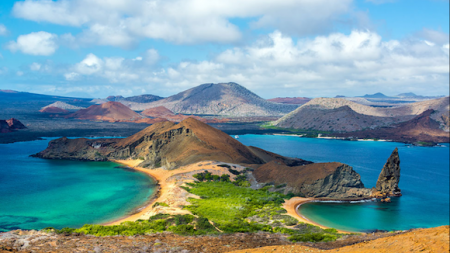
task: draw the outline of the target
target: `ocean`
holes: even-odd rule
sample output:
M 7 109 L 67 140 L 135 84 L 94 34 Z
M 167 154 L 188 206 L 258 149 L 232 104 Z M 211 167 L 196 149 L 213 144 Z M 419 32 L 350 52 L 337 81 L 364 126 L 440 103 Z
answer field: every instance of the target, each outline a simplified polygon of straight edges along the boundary
M 315 162 L 341 162 L 352 166 L 354 170 L 360 174 L 365 187 L 374 187 L 383 166 L 395 148 L 399 148 L 401 175 L 399 186 L 404 196 L 393 198 L 391 203 L 366 202 L 362 203 L 308 203 L 301 206 L 299 212 L 308 219 L 323 225 L 343 230 L 358 232 L 365 232 L 377 230 L 405 230 L 413 228 L 419 228 L 434 227 L 449 224 L 449 145 L 445 144 L 439 147 L 422 147 L 407 145 L 402 143 L 373 141 L 352 141 L 303 138 L 292 136 L 266 135 L 241 135 L 238 140 L 245 145 L 254 146 L 289 157 L 295 157 Z
M 85 224 L 102 223 L 115 220 L 130 213 L 136 208 L 145 204 L 155 191 L 155 182 L 143 173 L 121 168 L 119 164 L 108 162 L 93 162 L 50 160 L 35 158 L 28 156 L 43 150 L 47 147 L 49 140 L 42 140 L 9 144 L 0 144 L 0 231 L 5 231 L 17 229 L 40 229 L 48 227 L 60 228 L 67 227 L 77 228 Z

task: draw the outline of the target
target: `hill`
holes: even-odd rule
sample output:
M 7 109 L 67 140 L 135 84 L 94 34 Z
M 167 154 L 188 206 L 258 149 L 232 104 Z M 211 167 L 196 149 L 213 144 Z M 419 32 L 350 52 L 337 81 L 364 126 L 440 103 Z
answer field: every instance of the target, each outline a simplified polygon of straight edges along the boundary
M 138 114 L 126 106 L 119 102 L 109 102 L 99 105 L 92 105 L 86 109 L 82 109 L 65 117 L 70 118 L 74 118 L 88 120 L 93 120 L 114 122 L 119 121 L 132 121 L 141 119 L 143 117 Z
M 85 109 L 84 107 L 76 106 L 60 101 L 56 101 L 58 102 L 55 102 L 42 108 L 41 110 L 46 110 L 44 109 L 52 107 L 55 108 L 59 108 L 65 110 L 74 110 Z
M 171 111 L 163 106 L 159 106 L 159 107 L 150 108 L 145 110 L 140 114 L 142 114 L 146 116 L 157 118 L 157 117 L 161 117 L 174 116 L 175 114 Z
M 164 98 L 159 96 L 148 94 L 145 94 L 141 95 L 128 97 L 124 97 L 120 95 L 114 96 L 108 96 L 107 98 L 103 99 L 94 99 L 90 102 L 100 104 L 108 102 L 120 102 L 127 105 L 130 104 L 130 105 L 136 103 L 149 103 L 154 101 L 158 101 Z
M 366 98 L 389 98 L 391 97 L 387 96 L 382 93 L 378 92 L 379 93 L 371 94 L 367 94 L 361 97 Z
M 172 96 L 151 103 L 137 104 L 130 104 L 132 109 L 138 111 L 160 106 L 163 106 L 175 113 L 190 114 L 218 115 L 238 117 L 243 116 L 281 116 L 299 107 L 295 105 L 273 103 L 263 99 L 237 83 L 220 83 L 218 84 L 203 84 Z
M 442 130 L 447 131 L 449 130 L 447 117 L 449 112 L 449 97 L 442 98 L 418 102 L 396 107 L 387 108 L 366 106 L 367 105 L 360 104 L 341 98 L 316 98 L 307 103 L 273 123 L 276 127 L 299 129 L 309 129 L 336 132 L 350 132 L 357 131 L 368 128 L 373 129 L 392 125 L 410 120 L 429 109 L 435 110 L 429 117 L 438 122 Z
M 272 102 L 276 103 L 291 104 L 296 104 L 301 105 L 306 103 L 310 101 L 312 99 L 305 97 L 278 97 L 276 98 L 268 99 L 266 100 Z
M 11 132 L 15 130 L 26 129 L 27 127 L 18 120 L 14 118 L 12 118 L 8 120 L 0 120 L 0 133 L 7 133 Z
M 46 107 L 40 110 L 39 111 L 43 113 L 60 114 L 65 114 L 69 113 L 69 111 L 58 107 L 49 106 L 51 107 Z
M 378 138 L 404 142 L 430 142 L 435 143 L 450 142 L 450 133 L 441 129 L 439 123 L 431 118 L 435 110 L 429 109 L 411 120 L 386 127 L 374 129 L 371 129 L 343 134 L 337 134 L 337 136 L 346 137 L 354 137 L 368 139 Z

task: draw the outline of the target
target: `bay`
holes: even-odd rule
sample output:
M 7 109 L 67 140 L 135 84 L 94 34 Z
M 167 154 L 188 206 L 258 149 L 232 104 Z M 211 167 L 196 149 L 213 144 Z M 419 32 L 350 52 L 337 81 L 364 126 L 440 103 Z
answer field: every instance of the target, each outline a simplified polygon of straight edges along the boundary
M 0 144 L 0 231 L 6 231 L 16 229 L 40 229 L 48 227 L 60 228 L 67 227 L 80 227 L 85 224 L 97 224 L 115 220 L 130 213 L 136 208 L 145 204 L 155 191 L 155 182 L 143 173 L 121 168 L 119 164 L 108 162 L 90 162 L 40 159 L 28 156 L 43 150 L 47 147 L 49 140 L 28 141 L 9 144 Z
M 362 203 L 308 203 L 301 206 L 299 212 L 304 216 L 312 221 L 326 226 L 348 231 L 363 232 L 377 230 L 404 230 L 414 228 L 434 227 L 449 224 L 449 144 L 444 144 L 439 147 L 422 147 L 406 145 L 402 143 L 373 141 L 351 141 L 304 138 L 293 136 L 265 135 L 241 135 L 239 141 L 246 145 L 259 147 L 285 156 L 301 158 L 315 162 L 341 162 L 351 166 L 360 174 L 365 187 L 374 187 L 383 166 L 395 147 L 399 148 L 401 175 L 399 186 L 402 191 L 403 197 L 393 198 L 391 203 L 368 202 Z

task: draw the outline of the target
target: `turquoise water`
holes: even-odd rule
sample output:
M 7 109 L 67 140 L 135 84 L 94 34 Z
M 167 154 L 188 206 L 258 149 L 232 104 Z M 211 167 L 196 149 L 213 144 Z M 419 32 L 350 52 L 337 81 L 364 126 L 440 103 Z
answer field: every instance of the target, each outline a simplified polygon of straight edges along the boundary
M 0 168 L 0 231 L 4 231 L 16 229 L 41 229 L 47 227 L 61 228 L 66 227 L 79 227 L 87 223 L 101 223 L 111 221 L 127 214 L 137 207 L 145 204 L 154 192 L 155 182 L 142 173 L 120 168 L 118 164 L 109 162 L 91 162 L 48 160 L 29 157 L 29 155 L 34 154 L 46 148 L 49 140 L 39 140 L 41 141 L 23 142 L 8 144 L 0 144 L 0 160 L 2 164 Z
M 432 227 L 449 224 L 449 145 L 445 143 L 444 147 L 413 147 L 400 143 L 386 142 L 328 140 L 322 139 L 302 138 L 290 136 L 256 135 L 242 135 L 239 139 L 243 144 L 255 146 L 290 157 L 296 157 L 316 162 L 330 162 L 335 161 L 349 164 L 359 173 L 364 184 L 369 188 L 374 187 L 383 166 L 395 147 L 399 148 L 401 175 L 399 186 L 402 191 L 403 197 L 392 198 L 392 203 L 309 203 L 301 206 L 300 211 L 306 218 L 323 225 L 339 229 L 352 231 L 395 230 L 403 230 L 413 228 Z

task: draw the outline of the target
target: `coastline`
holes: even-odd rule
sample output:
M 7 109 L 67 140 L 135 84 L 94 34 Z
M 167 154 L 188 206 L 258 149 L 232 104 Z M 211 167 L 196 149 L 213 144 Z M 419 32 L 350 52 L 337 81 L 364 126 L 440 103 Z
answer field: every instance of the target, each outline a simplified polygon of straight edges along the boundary
M 331 228 L 312 221 L 308 219 L 304 216 L 299 213 L 298 210 L 299 209 L 301 205 L 311 202 L 318 201 L 319 199 L 312 198 L 294 197 L 288 200 L 286 200 L 284 204 L 283 202 L 283 206 L 287 211 L 288 215 L 289 215 L 295 218 L 301 222 L 302 222 L 320 227 L 320 228 L 325 229 Z M 341 230 L 337 229 L 339 233 L 349 234 L 354 233 L 359 233 L 363 234 L 365 233 Z
M 194 181 L 191 174 L 195 174 L 206 169 L 210 171 L 214 174 L 220 175 L 229 171 L 225 168 L 216 165 L 222 163 L 211 161 L 205 161 L 184 166 L 179 168 L 175 171 L 171 170 L 166 170 L 161 168 L 153 169 L 147 169 L 137 166 L 143 161 L 137 160 L 110 160 L 113 162 L 124 165 L 130 168 L 144 173 L 154 179 L 158 187 L 158 191 L 150 198 L 146 205 L 134 209 L 138 212 L 131 214 L 127 214 L 115 220 L 103 223 L 100 225 L 118 225 L 123 222 L 128 221 L 135 221 L 141 219 L 147 219 L 150 217 L 159 213 L 166 213 L 174 215 L 179 214 L 191 214 L 189 211 L 182 209 L 182 206 L 190 204 L 187 201 L 188 198 L 198 198 L 198 196 L 188 193 L 179 187 L 186 182 Z M 158 202 L 167 204 L 169 206 L 159 206 L 153 207 L 153 205 Z

